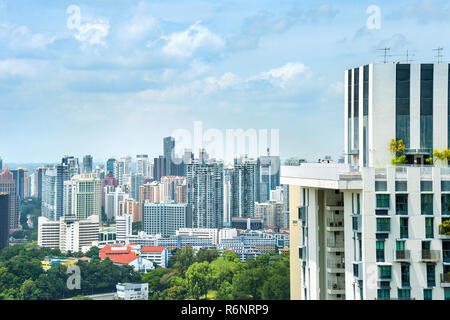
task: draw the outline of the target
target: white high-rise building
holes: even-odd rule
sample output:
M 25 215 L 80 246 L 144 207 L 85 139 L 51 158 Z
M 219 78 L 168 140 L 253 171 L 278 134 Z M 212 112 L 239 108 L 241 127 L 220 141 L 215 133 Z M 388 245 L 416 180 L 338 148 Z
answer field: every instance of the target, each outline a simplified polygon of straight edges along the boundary
M 143 177 L 148 178 L 150 174 L 149 175 L 150 170 L 149 159 L 148 155 L 144 154 L 142 155 L 137 155 L 136 158 L 136 173 L 139 174 L 143 175 Z
M 289 184 L 290 221 L 291 299 L 348 299 L 352 300 L 395 299 L 450 299 L 450 236 L 440 233 L 440 222 L 450 219 L 450 170 L 447 159 L 443 161 L 433 157 L 432 151 L 449 148 L 449 100 L 449 64 L 375 64 L 347 70 L 345 74 L 345 164 L 303 163 L 297 166 L 284 166 L 281 170 L 281 184 Z M 389 151 L 391 139 L 403 141 L 406 149 L 395 154 Z M 403 160 L 404 164 L 391 164 L 391 159 Z
M 90 216 L 95 215 L 101 217 L 102 196 L 101 189 L 101 180 L 97 177 L 95 173 L 84 173 L 80 175 L 76 175 L 69 180 L 64 182 L 64 212 L 64 216 L 75 216 L 79 219 L 83 220 Z
M 132 235 L 132 215 L 130 214 L 124 214 L 121 216 L 116 217 L 116 240 L 120 242 L 125 242 L 126 238 Z

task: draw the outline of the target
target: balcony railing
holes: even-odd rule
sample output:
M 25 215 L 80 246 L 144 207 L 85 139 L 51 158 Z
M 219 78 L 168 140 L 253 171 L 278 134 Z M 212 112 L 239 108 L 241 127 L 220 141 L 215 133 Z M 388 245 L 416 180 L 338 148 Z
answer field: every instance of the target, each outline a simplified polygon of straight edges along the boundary
M 330 248 L 344 248 L 344 242 L 341 240 L 327 239 L 327 247 Z
M 395 250 L 394 253 L 394 257 L 395 261 L 401 262 L 410 261 L 410 250 Z
M 343 269 L 345 268 L 345 264 L 340 260 L 328 260 L 327 263 L 327 268 L 332 269 Z
M 344 221 L 342 220 L 337 220 L 332 218 L 328 218 L 327 221 L 327 227 L 343 227 L 344 225 Z
M 438 250 L 422 250 L 421 255 L 421 261 L 430 262 L 436 262 L 440 260 L 440 251 Z
M 441 282 L 441 286 L 446 287 L 450 287 L 450 272 L 446 273 L 442 273 L 440 278 Z
M 335 280 L 329 280 L 328 283 L 328 289 L 330 290 L 334 290 L 338 291 L 345 290 L 345 282 L 343 281 L 338 281 L 337 279 Z

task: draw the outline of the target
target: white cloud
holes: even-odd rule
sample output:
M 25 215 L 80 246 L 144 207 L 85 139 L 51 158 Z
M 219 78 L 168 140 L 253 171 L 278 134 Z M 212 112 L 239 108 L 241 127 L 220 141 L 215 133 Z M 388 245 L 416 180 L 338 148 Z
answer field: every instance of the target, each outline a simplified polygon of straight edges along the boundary
M 121 27 L 118 32 L 118 36 L 121 42 L 127 43 L 141 40 L 150 34 L 155 32 L 159 30 L 159 23 L 158 19 L 147 13 L 148 11 L 147 4 L 141 2 L 135 9 L 133 15 L 130 20 L 125 22 Z
M 30 62 L 25 60 L 15 59 L 0 60 L 0 79 L 3 79 L 11 77 L 30 77 L 34 76 L 37 72 L 36 67 Z
M 249 81 L 255 81 L 262 80 L 269 81 L 272 85 L 284 88 L 296 80 L 306 80 L 311 79 L 312 73 L 308 67 L 301 63 L 297 62 L 290 62 L 279 68 L 272 69 L 266 72 L 263 72 L 258 75 L 249 78 Z
M 191 56 L 197 49 L 204 48 L 208 50 L 216 50 L 224 47 L 225 43 L 223 39 L 217 35 L 213 33 L 207 28 L 201 25 L 201 21 L 198 21 L 192 25 L 185 31 L 171 34 L 167 36 L 162 36 L 161 39 L 166 41 L 166 45 L 163 47 L 162 51 L 168 55 L 187 58 Z
M 21 27 L 14 28 L 11 33 L 10 38 L 10 47 L 15 48 L 43 49 L 49 44 L 53 43 L 57 38 L 53 36 L 49 36 L 39 33 L 33 34 L 29 28 L 25 26 L 19 26 Z
M 102 18 L 98 18 L 85 23 L 80 25 L 81 26 L 77 29 L 78 33 L 73 36 L 84 45 L 96 46 L 97 45 L 105 47 L 107 46 L 105 40 L 109 33 L 110 26 L 108 20 Z

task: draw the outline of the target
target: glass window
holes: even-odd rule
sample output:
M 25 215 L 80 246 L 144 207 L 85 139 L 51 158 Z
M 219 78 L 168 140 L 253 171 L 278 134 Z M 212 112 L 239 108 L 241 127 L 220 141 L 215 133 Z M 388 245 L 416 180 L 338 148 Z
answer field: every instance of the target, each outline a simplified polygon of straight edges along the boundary
M 432 191 L 432 181 L 421 181 L 421 191 Z
M 433 194 L 421 194 L 421 213 L 423 214 L 432 215 L 433 213 Z
M 441 214 L 444 215 L 450 215 L 450 194 L 442 194 L 441 197 Z
M 410 299 L 410 289 L 398 289 L 398 298 L 401 299 Z
M 409 287 L 410 285 L 410 277 L 409 264 L 402 264 L 401 267 L 401 275 L 402 287 Z
M 387 191 L 387 181 L 375 181 L 375 191 Z
M 450 181 L 441 181 L 441 191 L 450 191 Z
M 395 191 L 400 192 L 407 191 L 407 181 L 396 181 L 395 184 Z
M 385 257 L 384 256 L 384 241 L 376 241 L 376 261 L 379 262 L 384 262 Z
M 379 208 L 389 208 L 390 206 L 390 195 L 388 194 L 376 194 L 376 207 Z
M 424 300 L 432 300 L 432 289 L 424 289 Z
M 435 265 L 431 264 L 427 264 L 427 285 L 428 287 L 432 287 L 435 286 Z
M 379 278 L 383 280 L 391 280 L 391 266 L 378 266 L 379 270 Z
M 376 219 L 377 223 L 377 232 L 389 232 L 390 230 L 390 219 L 388 218 L 378 218 Z
M 408 238 L 408 218 L 400 218 L 400 238 Z
M 395 195 L 396 199 L 396 214 L 405 215 L 409 214 L 408 213 L 408 194 L 397 194 Z
M 378 289 L 377 292 L 377 298 L 381 300 L 389 300 L 390 298 L 390 290 L 388 289 Z
M 429 217 L 425 218 L 425 228 L 426 238 L 434 238 L 433 218 L 427 218 Z
M 405 249 L 405 241 L 400 241 L 402 240 L 396 242 L 396 250 L 399 251 L 404 251 Z

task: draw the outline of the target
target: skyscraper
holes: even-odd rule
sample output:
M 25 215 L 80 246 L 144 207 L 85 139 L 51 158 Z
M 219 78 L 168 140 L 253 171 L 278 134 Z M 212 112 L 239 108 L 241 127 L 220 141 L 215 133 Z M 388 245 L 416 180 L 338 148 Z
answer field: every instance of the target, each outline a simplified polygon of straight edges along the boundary
M 64 182 L 64 216 L 75 216 L 80 220 L 84 220 L 93 215 L 97 215 L 101 220 L 101 206 L 102 200 L 101 185 L 101 181 L 95 174 L 89 173 L 85 173 L 83 174 L 74 176 L 71 180 Z
M 166 175 L 166 166 L 167 162 L 165 157 L 163 156 L 159 156 L 158 158 L 154 158 L 153 173 L 153 178 L 158 181 L 162 178 L 161 177 Z
M 83 173 L 91 173 L 93 170 L 93 157 L 90 155 L 86 155 L 83 159 Z
M 46 168 L 44 167 L 37 167 L 35 171 L 35 187 L 34 192 L 35 190 L 34 197 L 35 197 L 41 200 L 42 200 L 42 193 L 43 181 Z
M 191 164 L 186 165 L 187 200 L 192 210 L 193 228 L 221 228 L 223 224 L 223 163 L 215 160 L 203 161 L 194 160 Z
M 259 160 L 249 159 L 245 154 L 244 156 L 236 157 L 234 161 L 234 166 L 231 181 L 231 192 L 232 196 L 231 207 L 232 217 L 241 217 L 252 218 L 254 217 L 255 209 L 256 195 L 258 194 L 259 186 L 258 180 L 259 174 Z
M 57 171 L 56 167 L 54 168 L 47 168 L 43 173 L 42 188 L 41 215 L 46 218 L 53 221 L 58 221 L 58 218 L 56 214 L 56 204 L 57 182 Z
M 0 174 L 0 192 L 7 193 L 9 194 L 9 216 L 8 214 L 9 220 L 9 230 L 15 230 L 19 228 L 19 209 L 20 211 L 19 202 L 19 197 L 16 190 L 15 179 L 14 181 L 13 173 L 9 170 L 7 165 Z
M 144 154 L 140 155 L 137 155 L 136 158 L 136 173 L 141 174 L 144 178 L 149 177 L 149 159 L 148 155 Z
M 109 175 L 114 176 L 114 172 L 115 164 L 117 161 L 116 159 L 112 158 L 111 158 L 107 160 L 105 166 L 105 171 L 106 175 Z M 115 178 L 117 178 L 116 176 Z
M 140 186 L 144 184 L 144 175 L 141 173 L 133 173 L 132 172 L 130 181 L 131 183 L 130 194 L 131 198 L 132 198 L 139 202 L 140 201 L 139 196 L 139 190 Z
M 28 170 L 29 169 L 20 167 L 21 168 L 16 168 L 15 170 L 11 170 L 11 173 L 12 171 L 16 186 L 16 190 L 19 197 L 19 200 L 22 200 L 28 197 L 29 197 L 28 178 Z
M 8 246 L 9 232 L 9 194 L 5 192 L 0 192 L 0 250 Z
M 165 161 L 166 161 L 165 170 L 163 174 L 163 176 L 167 176 L 175 174 L 174 173 L 174 163 L 173 161 L 175 157 L 175 139 L 172 137 L 165 137 L 163 140 L 163 145 Z
M 270 156 L 269 154 L 266 156 L 259 156 L 260 165 L 259 188 L 260 191 L 257 195 L 257 202 L 264 202 L 270 200 L 270 191 L 276 189 L 280 184 L 280 156 Z

